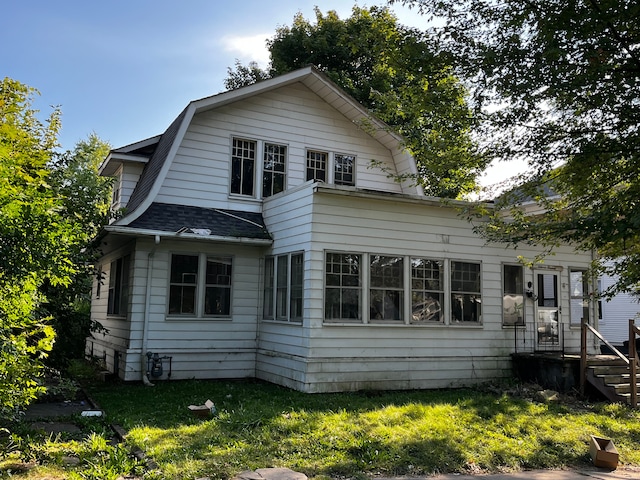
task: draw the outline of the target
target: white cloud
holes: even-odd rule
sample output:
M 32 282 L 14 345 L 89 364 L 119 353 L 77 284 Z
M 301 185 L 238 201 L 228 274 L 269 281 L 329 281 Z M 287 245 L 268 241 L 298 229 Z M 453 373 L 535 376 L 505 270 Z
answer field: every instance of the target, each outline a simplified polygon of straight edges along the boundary
M 270 59 L 268 50 L 266 44 L 266 40 L 274 35 L 271 33 L 262 33 L 260 34 L 245 36 L 224 36 L 220 40 L 224 49 L 245 64 L 251 61 L 257 62 L 261 68 L 265 68 L 268 64 Z

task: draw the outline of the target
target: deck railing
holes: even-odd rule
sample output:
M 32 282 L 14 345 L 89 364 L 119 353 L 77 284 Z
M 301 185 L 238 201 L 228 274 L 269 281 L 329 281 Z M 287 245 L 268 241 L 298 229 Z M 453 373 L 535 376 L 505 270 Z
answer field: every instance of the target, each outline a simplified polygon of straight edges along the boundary
M 631 397 L 630 402 L 634 409 L 637 405 L 637 381 L 636 377 L 640 361 L 638 358 L 636 346 L 636 336 L 640 334 L 640 329 L 634 323 L 634 319 L 629 319 L 629 348 L 627 357 L 603 337 L 600 332 L 583 320 L 581 326 L 581 350 L 580 373 L 580 392 L 584 395 L 587 375 L 587 335 L 589 331 L 601 341 L 617 356 L 628 366 L 630 377 L 630 391 Z

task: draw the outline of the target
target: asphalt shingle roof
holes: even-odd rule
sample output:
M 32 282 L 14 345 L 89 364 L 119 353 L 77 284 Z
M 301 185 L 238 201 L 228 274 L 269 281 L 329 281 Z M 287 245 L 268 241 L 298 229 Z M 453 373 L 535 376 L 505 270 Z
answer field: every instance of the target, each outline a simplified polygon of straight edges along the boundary
M 261 214 L 257 213 L 238 211 L 159 203 L 154 202 L 148 209 L 128 226 L 132 228 L 170 232 L 198 233 L 204 235 L 240 238 L 263 239 L 270 240 L 271 237 L 265 225 Z

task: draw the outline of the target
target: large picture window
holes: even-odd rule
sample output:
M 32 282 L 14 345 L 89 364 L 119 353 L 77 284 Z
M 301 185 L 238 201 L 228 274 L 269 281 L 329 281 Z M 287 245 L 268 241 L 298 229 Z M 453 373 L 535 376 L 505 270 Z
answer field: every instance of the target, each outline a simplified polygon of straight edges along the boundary
M 126 316 L 127 313 L 129 286 L 130 254 L 111 262 L 110 266 L 108 295 L 107 314 L 117 316 Z
M 443 312 L 444 300 L 444 267 L 442 261 L 422 258 L 411 258 L 411 290 L 412 308 L 411 323 L 415 324 L 437 322 L 443 322 L 444 318 Z
M 522 265 L 503 265 L 503 325 L 508 326 L 521 326 L 525 324 L 524 315 L 524 269 Z
M 232 257 L 208 256 L 204 254 L 172 254 L 171 259 L 168 310 L 168 315 L 179 316 L 206 317 L 227 317 L 231 315 L 232 281 Z
M 299 253 L 281 255 L 274 257 L 266 257 L 265 262 L 264 297 L 263 310 L 263 318 L 267 319 L 296 322 L 301 322 L 303 315 L 303 293 L 304 255 Z
M 403 257 L 399 257 L 372 255 L 370 262 L 370 319 L 372 322 L 378 320 L 403 320 L 403 292 L 404 288 L 403 283 Z
M 286 184 L 286 162 L 287 146 L 265 143 L 264 148 L 263 177 L 263 197 L 267 197 L 284 191 Z
M 256 141 L 234 138 L 233 141 L 231 163 L 231 193 L 252 196 L 254 195 L 254 185 L 256 154 Z
M 327 253 L 325 265 L 326 269 L 325 278 L 326 289 L 325 294 L 325 321 L 361 321 L 362 284 L 361 277 L 361 268 L 362 256 L 358 254 L 340 253 Z

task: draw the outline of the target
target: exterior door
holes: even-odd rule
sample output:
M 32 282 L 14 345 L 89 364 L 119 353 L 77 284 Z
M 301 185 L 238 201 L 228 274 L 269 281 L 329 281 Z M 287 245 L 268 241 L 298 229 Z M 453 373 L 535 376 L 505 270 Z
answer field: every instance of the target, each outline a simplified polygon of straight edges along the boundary
M 551 347 L 559 347 L 562 339 L 561 311 L 559 301 L 559 290 L 560 284 L 559 277 L 559 273 L 554 271 L 535 271 L 535 291 L 536 299 L 535 303 L 536 307 L 535 312 L 537 339 L 537 346 L 541 349 L 548 349 Z

